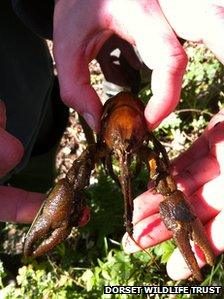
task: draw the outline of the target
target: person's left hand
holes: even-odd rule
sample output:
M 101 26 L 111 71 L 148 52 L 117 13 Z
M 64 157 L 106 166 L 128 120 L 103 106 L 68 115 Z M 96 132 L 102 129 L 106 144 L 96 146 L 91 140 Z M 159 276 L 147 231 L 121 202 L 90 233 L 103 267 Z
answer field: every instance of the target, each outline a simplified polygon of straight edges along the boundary
M 217 115 L 213 117 L 208 126 L 204 132 L 187 151 L 174 160 L 172 164 L 172 172 L 180 190 L 184 192 L 198 216 L 205 225 L 205 231 L 216 256 L 224 251 L 224 238 L 222 232 L 224 229 L 224 187 L 223 189 L 224 175 L 224 110 L 221 110 Z M 149 189 L 134 200 L 134 214 L 133 216 L 134 230 L 133 238 L 140 244 L 142 248 L 148 248 L 172 237 L 172 233 L 167 230 L 159 215 L 159 204 L 163 199 L 162 195 L 156 194 Z M 170 277 L 175 280 L 184 279 L 190 276 L 191 274 L 179 250 L 176 249 L 167 264 L 167 270 Z M 141 250 L 125 233 L 123 240 L 124 248 L 126 252 L 131 253 Z M 197 247 L 196 256 L 200 267 L 205 266 L 205 261 L 200 250 Z

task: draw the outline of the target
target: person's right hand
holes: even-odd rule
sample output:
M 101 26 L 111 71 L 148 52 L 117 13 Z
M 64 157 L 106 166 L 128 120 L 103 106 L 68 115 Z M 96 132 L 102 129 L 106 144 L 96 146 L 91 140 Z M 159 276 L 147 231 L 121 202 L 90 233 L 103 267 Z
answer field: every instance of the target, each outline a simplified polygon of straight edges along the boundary
M 91 60 L 95 58 L 108 38 L 114 34 L 119 36 L 136 47 L 144 63 L 153 70 L 151 86 L 153 94 L 145 110 L 145 115 L 148 125 L 152 129 L 156 127 L 170 112 L 174 110 L 179 100 L 183 76 L 187 63 L 187 56 L 177 37 L 204 44 L 213 51 L 220 61 L 224 63 L 224 44 L 223 40 L 224 30 L 224 0 L 200 0 L 196 1 L 190 0 L 108 0 L 55 0 L 54 21 L 54 51 L 62 98 L 67 105 L 75 109 L 84 116 L 90 126 L 95 130 L 99 130 L 102 105 L 96 93 L 90 84 L 90 77 L 88 65 Z
M 0 186 L 0 221 L 4 221 L 24 223 L 30 223 L 33 219 L 37 212 L 44 198 L 43 194 L 33 192 L 29 192 L 16 188 L 4 186 Z M 4 102 L 0 100 L 0 145 L 1 143 L 0 152 L 0 177 L 2 177 L 15 167 L 19 163 L 22 158 L 24 151 L 22 143 L 16 138 L 10 134 L 5 130 L 6 122 L 6 111 L 5 107 Z

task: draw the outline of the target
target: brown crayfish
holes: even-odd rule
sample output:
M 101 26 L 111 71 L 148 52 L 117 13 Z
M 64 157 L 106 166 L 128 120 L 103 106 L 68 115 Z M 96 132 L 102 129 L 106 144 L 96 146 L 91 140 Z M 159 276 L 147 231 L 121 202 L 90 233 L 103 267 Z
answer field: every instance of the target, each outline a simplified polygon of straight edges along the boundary
M 122 92 L 107 101 L 104 107 L 101 124 L 101 130 L 97 142 L 90 145 L 87 148 L 73 164 L 65 178 L 59 181 L 50 193 L 35 219 L 26 237 L 24 248 L 24 254 L 27 256 L 39 256 L 47 252 L 62 241 L 69 235 L 72 226 L 78 226 L 86 210 L 86 206 L 82 190 L 88 186 L 91 172 L 96 162 L 102 160 L 107 171 L 116 182 L 120 185 L 124 199 L 124 218 L 126 230 L 132 239 L 133 227 L 132 221 L 133 209 L 133 200 L 131 188 L 131 181 L 133 174 L 130 167 L 134 156 L 137 161 L 144 162 L 148 170 L 150 180 L 154 182 L 156 192 L 160 193 L 164 199 L 159 205 L 160 214 L 164 222 L 167 229 L 172 231 L 174 239 L 195 279 L 202 280 L 201 273 L 190 244 L 191 239 L 200 247 L 204 254 L 208 264 L 213 265 L 214 259 L 214 255 L 206 237 L 201 223 L 195 214 L 182 192 L 178 190 L 175 182 L 170 173 L 169 159 L 164 148 L 151 132 L 148 131 L 144 117 L 144 108 L 141 101 L 128 92 Z M 119 166 L 119 176 L 114 172 L 112 162 L 112 155 L 118 160 Z M 153 145 L 153 149 L 149 146 L 149 142 Z

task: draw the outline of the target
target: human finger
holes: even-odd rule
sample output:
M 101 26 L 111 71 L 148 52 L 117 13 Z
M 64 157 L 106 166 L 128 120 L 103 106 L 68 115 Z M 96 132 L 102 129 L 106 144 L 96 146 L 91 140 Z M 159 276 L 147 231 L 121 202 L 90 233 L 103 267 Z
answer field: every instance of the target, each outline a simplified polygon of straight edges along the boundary
M 200 137 L 182 154 L 172 161 L 172 172 L 174 175 L 180 173 L 195 161 L 199 160 L 204 157 L 210 155 L 211 148 L 216 146 L 218 142 L 218 148 L 222 147 L 222 140 L 224 137 L 222 133 L 223 131 L 222 125 L 220 123 L 219 127 L 214 127 L 219 123 L 224 121 L 224 111 L 222 108 L 219 113 L 212 117 L 207 127 Z M 213 150 L 212 156 L 215 157 L 215 153 Z M 221 163 L 222 166 L 222 159 L 219 159 Z
M 209 182 L 205 184 L 190 196 L 189 199 L 194 209 L 197 213 L 198 216 L 201 220 L 204 223 L 209 222 L 208 221 L 216 216 L 220 211 L 224 209 L 224 189 L 222 188 L 224 177 L 223 175 L 217 177 Z
M 157 193 L 151 189 L 141 194 L 134 199 L 134 210 L 132 223 L 135 225 L 136 224 L 143 219 L 148 217 L 159 212 L 159 203 L 164 200 L 162 195 Z
M 32 222 L 44 199 L 44 195 L 39 193 L 31 192 L 16 188 L 12 187 L 0 186 L 0 202 L 1 206 L 0 213 L 0 221 L 14 222 L 19 223 L 28 223 Z
M 114 33 L 110 30 L 104 30 L 102 25 L 101 7 L 104 2 L 94 1 L 88 4 L 81 1 L 65 1 L 56 1 L 54 12 L 54 46 L 53 50 L 57 68 L 62 100 L 69 106 L 74 108 L 84 117 L 87 122 L 95 131 L 99 130 L 102 105 L 95 91 L 90 83 L 90 75 L 88 65 L 91 60 L 96 57 L 104 42 Z M 99 9 L 94 9 L 96 5 Z
M 205 10 L 204 10 L 202 22 L 205 24 L 209 24 L 209 26 L 202 26 L 202 39 L 204 43 L 216 56 L 224 65 L 224 42 L 222 37 L 224 33 L 224 2 L 222 1 L 212 1 L 208 7 L 207 5 Z
M 145 116 L 151 130 L 156 127 L 162 120 L 174 110 L 179 100 L 182 83 L 183 74 L 184 74 L 187 63 L 187 56 L 177 38 L 167 22 L 159 6 L 157 1 L 149 1 L 152 2 L 148 5 L 147 14 L 147 18 L 145 27 L 147 28 L 146 32 L 139 33 L 136 39 L 137 40 L 136 45 L 143 60 L 147 66 L 153 70 L 151 80 L 152 96 L 145 109 Z M 145 38 L 146 34 L 151 42 L 146 45 Z
M 153 70 L 151 87 L 153 95 L 148 104 L 145 111 L 145 116 L 149 126 L 153 130 L 176 106 L 179 100 L 180 93 L 183 75 L 187 64 L 187 57 L 175 34 L 163 14 L 157 0 L 150 0 L 148 1 L 122 1 L 123 5 L 128 5 L 129 18 L 125 15 L 127 10 L 122 10 L 120 5 L 116 1 L 112 2 L 110 9 L 111 10 L 115 20 L 112 27 L 116 32 L 133 44 L 135 44 L 142 59 L 149 69 Z
M 210 151 L 210 155 L 215 159 L 216 159 L 219 165 L 219 170 L 221 174 L 224 174 L 224 160 L 223 156 L 224 148 L 224 120 L 223 122 L 219 122 L 211 129 L 208 140 L 209 144 Z
M 182 171 L 188 166 L 192 164 L 192 161 L 196 161 L 209 154 L 209 148 L 207 140 L 204 134 L 203 134 L 182 154 L 181 154 L 176 158 L 172 161 L 172 175 L 176 175 Z
M 212 249 L 215 255 L 218 255 L 224 251 L 224 235 L 219 233 L 224 230 L 224 211 L 222 211 L 205 226 L 205 230 Z M 167 266 L 167 271 L 169 276 L 174 280 L 179 280 L 188 278 L 191 274 L 191 273 L 184 260 L 179 250 L 180 249 L 175 249 L 175 250 L 168 261 Z M 203 255 L 200 249 L 194 244 L 193 248 L 199 267 L 202 268 L 206 263 Z
M 201 148 L 202 143 L 197 143 L 193 150 L 191 148 L 185 153 L 181 155 L 178 159 L 174 161 L 173 168 L 174 169 L 173 174 L 180 173 L 174 178 L 177 182 L 180 189 L 184 191 L 186 195 L 190 195 L 201 186 L 207 182 L 220 175 L 224 173 L 224 161 L 223 157 L 224 147 L 224 121 L 220 121 L 215 123 L 213 121 L 213 126 L 209 126 L 205 131 L 203 135 L 199 139 L 205 141 L 204 146 L 206 154 L 204 156 L 200 156 L 200 152 L 203 152 L 203 148 Z M 185 164 L 187 160 L 189 164 Z M 221 119 L 218 116 L 217 119 Z
M 135 242 L 129 237 L 128 233 L 125 233 L 122 239 L 122 244 L 125 252 L 128 253 L 134 253 L 139 251 L 143 249 L 142 248 L 146 249 L 157 244 L 162 242 L 172 237 L 172 233 L 166 229 L 166 228 L 163 222 L 160 217 L 159 213 L 157 213 L 147 217 L 140 221 L 135 225 L 134 224 L 133 238 Z
M 213 217 L 220 211 L 224 208 L 224 190 L 222 187 L 222 183 L 224 179 L 223 175 L 216 177 L 199 188 L 192 194 L 187 198 L 191 203 L 202 221 L 206 222 Z M 156 191 L 148 190 L 134 199 L 134 206 L 133 223 L 134 225 L 146 218 L 150 216 L 159 212 L 159 205 L 164 199 L 162 195 L 155 192 Z
M 174 176 L 174 178 L 177 184 L 178 188 L 186 194 L 186 196 L 189 196 L 206 183 L 219 176 L 220 172 L 220 167 L 218 161 L 211 155 L 206 156 L 200 159 L 196 160 L 195 160 L 187 167 L 181 172 L 178 175 Z
M 69 55 L 65 53 L 57 53 L 57 50 L 55 50 L 55 55 L 57 63 L 58 77 L 59 79 L 61 96 L 66 105 L 73 108 L 84 117 L 88 124 L 94 131 L 98 131 L 100 126 L 100 118 L 102 109 L 102 105 L 94 89 L 90 84 L 90 75 L 87 63 L 83 61 L 83 54 L 74 53 L 76 55 Z M 66 55 L 66 61 L 63 59 Z
M 184 191 L 185 195 L 189 197 L 191 202 L 192 202 L 201 218 L 205 222 L 205 211 L 212 208 L 216 209 L 216 203 L 217 203 L 214 199 L 214 195 L 211 197 L 212 201 L 211 205 L 205 205 L 202 197 L 208 194 L 210 195 L 206 197 L 206 201 L 210 200 L 210 196 L 214 190 L 218 190 L 215 196 L 219 198 L 218 203 L 222 203 L 221 197 L 224 196 L 224 192 L 220 194 L 218 193 L 224 188 L 221 188 L 221 183 L 224 176 L 217 176 L 215 175 L 212 179 L 201 184 L 195 183 L 196 179 L 192 180 L 189 174 L 189 177 L 183 176 L 181 175 L 176 177 L 176 181 L 182 191 Z M 137 223 L 143 219 L 148 217 L 159 212 L 159 205 L 164 199 L 162 195 L 157 193 L 152 189 L 144 192 L 138 196 L 134 200 L 134 205 L 133 224 Z M 202 165 L 206 162 L 207 161 L 203 160 Z M 187 183 L 185 183 L 185 179 L 187 179 Z M 195 185 L 192 188 L 191 184 Z M 200 180 L 200 174 L 199 177 Z

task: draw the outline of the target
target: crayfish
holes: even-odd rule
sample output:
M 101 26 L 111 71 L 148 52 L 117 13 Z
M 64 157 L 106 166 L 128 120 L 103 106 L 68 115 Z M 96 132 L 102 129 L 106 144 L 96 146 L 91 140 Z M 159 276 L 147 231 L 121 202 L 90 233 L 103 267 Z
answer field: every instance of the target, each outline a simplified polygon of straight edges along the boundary
M 175 182 L 170 173 L 170 163 L 166 152 L 164 148 L 152 133 L 148 131 L 144 116 L 144 107 L 141 101 L 129 92 L 122 92 L 107 101 L 104 107 L 101 122 L 101 129 L 97 141 L 87 146 L 86 150 L 73 163 L 65 178 L 59 181 L 50 193 L 37 215 L 26 237 L 24 248 L 24 255 L 37 257 L 47 252 L 66 238 L 70 233 L 72 226 L 78 226 L 86 212 L 86 205 L 82 190 L 88 187 L 91 172 L 97 162 L 101 160 L 109 174 L 120 185 L 124 199 L 124 224 L 129 235 L 133 240 L 133 226 L 132 222 L 133 208 L 133 201 L 131 184 L 133 176 L 131 169 L 131 164 L 134 158 L 140 163 L 145 163 L 149 174 L 149 178 L 154 184 L 156 192 L 160 193 L 164 198 L 159 207 L 161 217 L 167 229 L 172 231 L 174 239 L 195 279 L 202 280 L 200 270 L 190 244 L 191 239 L 203 250 L 207 264 L 214 265 L 214 255 L 206 237 L 202 225 L 185 196 L 177 187 Z M 119 175 L 114 171 L 112 160 L 113 156 L 118 161 L 119 169 Z

